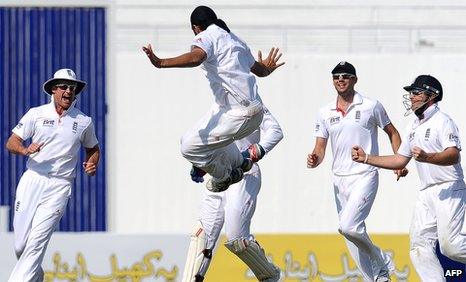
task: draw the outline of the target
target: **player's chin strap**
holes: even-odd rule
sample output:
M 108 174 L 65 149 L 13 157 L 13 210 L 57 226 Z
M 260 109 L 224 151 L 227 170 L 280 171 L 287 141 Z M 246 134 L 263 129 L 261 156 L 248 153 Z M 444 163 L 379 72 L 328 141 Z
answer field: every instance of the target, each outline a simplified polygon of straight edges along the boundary
M 240 238 L 231 240 L 225 243 L 226 248 L 235 254 L 250 268 L 259 281 L 275 282 L 280 280 L 280 270 L 273 264 L 267 260 L 264 250 L 259 245 L 256 240 L 248 238 Z
M 185 266 L 183 275 L 182 282 L 200 282 L 204 281 L 204 278 L 210 264 L 212 257 L 212 248 L 207 248 L 207 244 L 206 235 L 202 224 L 198 221 L 191 235 L 191 239 L 188 252 L 187 259 Z
M 413 112 L 419 117 L 421 118 L 423 113 L 427 107 L 427 103 L 434 99 L 439 95 L 436 93 L 428 92 L 431 94 L 426 100 L 414 109 L 411 108 L 411 102 L 410 98 L 411 94 L 409 93 L 403 95 L 404 101 L 403 99 L 403 104 L 406 110 L 404 116 L 408 116 L 409 115 Z

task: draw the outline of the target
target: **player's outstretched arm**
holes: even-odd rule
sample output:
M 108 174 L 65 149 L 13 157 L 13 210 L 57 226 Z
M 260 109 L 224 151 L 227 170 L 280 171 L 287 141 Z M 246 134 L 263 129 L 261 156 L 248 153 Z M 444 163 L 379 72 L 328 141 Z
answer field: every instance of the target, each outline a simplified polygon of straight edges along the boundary
M 387 125 L 383 128 L 389 138 L 393 152 L 396 154 L 401 144 L 401 138 L 399 133 L 395 126 L 391 123 Z M 400 177 L 404 177 L 408 175 L 409 171 L 408 169 L 404 167 L 405 168 L 399 169 L 395 169 L 394 172 L 395 173 L 397 182 L 400 178 Z
M 365 153 L 363 149 L 356 145 L 353 146 L 351 154 L 353 161 L 387 169 L 401 169 L 405 167 L 409 162 L 410 158 L 398 154 L 386 156 L 370 155 Z
M 157 68 L 170 68 L 177 67 L 181 68 L 186 67 L 195 67 L 200 65 L 207 57 L 205 51 L 198 47 L 193 47 L 191 51 L 176 57 L 163 59 L 156 56 L 152 49 L 151 43 L 146 46 L 143 46 L 142 49 L 149 59 L 152 64 Z
M 258 52 L 258 61 L 255 62 L 251 68 L 251 72 L 258 76 L 259 77 L 265 77 L 269 75 L 276 69 L 280 67 L 286 63 L 282 62 L 278 63 L 278 62 L 282 55 L 282 53 L 279 53 L 279 48 L 272 47 L 266 59 L 263 60 L 261 51 Z
M 39 151 L 43 145 L 43 143 L 31 143 L 28 147 L 24 147 L 23 144 L 24 140 L 17 135 L 13 133 L 9 138 L 6 144 L 6 147 L 9 152 L 20 155 L 28 156 Z

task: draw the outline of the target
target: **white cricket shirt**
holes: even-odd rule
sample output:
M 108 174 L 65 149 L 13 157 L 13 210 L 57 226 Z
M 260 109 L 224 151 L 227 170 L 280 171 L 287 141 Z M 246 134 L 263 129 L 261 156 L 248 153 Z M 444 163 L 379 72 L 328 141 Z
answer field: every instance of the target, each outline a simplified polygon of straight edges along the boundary
M 332 170 L 335 175 L 343 176 L 356 174 L 376 169 L 375 167 L 365 164 L 354 162 L 351 156 L 351 150 L 354 145 L 358 145 L 363 148 L 366 153 L 379 155 L 377 127 L 383 128 L 391 122 L 382 104 L 377 101 L 361 95 L 355 91 L 353 102 L 345 113 L 338 109 L 335 101 L 320 109 L 316 120 L 314 136 L 329 139 L 331 144 L 333 156 L 333 161 Z
M 432 153 L 441 152 L 450 147 L 455 147 L 461 150 L 458 128 L 451 118 L 440 110 L 437 104 L 434 104 L 425 110 L 424 117 L 421 121 L 416 116 L 407 128 L 407 133 L 403 138 L 398 153 L 404 156 L 412 158 L 411 150 L 415 145 L 428 153 Z M 433 185 L 439 184 L 445 182 L 454 181 L 463 179 L 463 173 L 460 161 L 457 164 L 449 166 L 443 166 L 422 162 L 415 161 L 421 183 L 421 190 Z
M 196 35 L 191 46 L 196 46 L 204 50 L 207 55 L 206 60 L 202 63 L 202 68 L 205 72 L 206 76 L 210 83 L 210 86 L 215 96 L 215 100 L 218 105 L 225 107 L 248 106 L 250 102 L 257 99 L 258 93 L 255 76 L 249 71 L 255 62 L 255 60 L 248 46 L 239 38 L 235 34 L 227 32 L 213 23 L 207 29 Z
M 235 142 L 240 151 L 244 151 L 252 144 L 257 143 L 262 146 L 266 153 L 273 149 L 280 141 L 283 137 L 283 133 L 281 128 L 278 122 L 275 118 L 265 106 L 264 111 L 263 119 L 258 129 L 246 137 Z
M 43 175 L 66 178 L 73 178 L 76 174 L 76 167 L 79 151 L 81 144 L 87 148 L 92 148 L 98 144 L 91 118 L 87 116 L 74 107 L 74 103 L 61 118 L 56 111 L 53 99 L 50 103 L 38 107 L 32 108 L 23 116 L 18 124 L 12 131 L 15 134 L 24 140 L 31 138 L 33 143 L 44 143 L 40 151 L 29 156 L 27 164 L 27 168 Z

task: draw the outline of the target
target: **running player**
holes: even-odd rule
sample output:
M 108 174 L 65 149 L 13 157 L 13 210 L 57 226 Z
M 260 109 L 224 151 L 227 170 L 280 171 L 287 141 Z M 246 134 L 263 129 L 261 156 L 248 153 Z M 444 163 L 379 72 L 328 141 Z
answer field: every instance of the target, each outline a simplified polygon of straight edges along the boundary
M 405 96 L 408 113 L 414 112 L 415 116 L 408 126 L 407 130 L 397 154 L 389 156 L 379 156 L 375 153 L 365 154 L 366 149 L 355 145 L 352 151 L 352 157 L 354 161 L 388 169 L 395 169 L 404 167 L 413 157 L 416 161 L 416 165 L 421 183 L 421 187 L 415 207 L 410 230 L 410 257 L 417 272 L 422 281 L 445 281 L 444 273 L 435 251 L 436 241 L 438 240 L 441 252 L 451 259 L 466 264 L 466 228 L 465 221 L 466 199 L 466 187 L 460 160 L 461 147 L 458 129 L 454 121 L 439 109 L 438 103 L 443 97 L 443 90 L 441 84 L 435 77 L 428 75 L 419 75 L 412 84 L 403 88 L 409 93 Z
M 86 156 L 82 167 L 86 173 L 91 176 L 95 175 L 100 154 L 92 120 L 75 107 L 77 95 L 84 89 L 86 82 L 76 79 L 75 73 L 70 69 L 60 69 L 55 73 L 53 78 L 45 82 L 43 86 L 44 91 L 51 96 L 51 103 L 30 109 L 21 119 L 7 142 L 6 147 L 11 153 L 28 156 L 27 170 L 22 176 L 17 186 L 14 210 L 14 232 L 15 250 L 18 260 L 8 282 L 30 282 L 43 281 L 44 274 L 41 265 L 49 241 L 64 212 L 71 193 L 72 183 L 76 173 L 76 166 L 81 145 L 86 149 Z M 33 140 L 27 148 L 22 143 L 29 138 Z
M 362 95 L 353 89 L 358 80 L 354 66 L 347 62 L 341 62 L 332 70 L 333 84 L 337 92 L 337 99 L 321 109 L 318 115 L 315 130 L 316 141 L 314 151 L 308 155 L 307 164 L 308 168 L 315 168 L 323 161 L 328 138 L 330 139 L 333 153 L 333 166 L 335 199 L 339 218 L 339 231 L 345 238 L 350 253 L 362 274 L 364 281 L 389 281 L 390 272 L 394 267 L 390 257 L 379 248 L 373 244 L 366 231 L 365 220 L 369 214 L 378 189 L 378 172 L 376 168 L 369 165 L 352 162 L 350 155 L 352 145 L 356 143 L 362 144 L 363 148 L 374 153 L 378 152 L 377 127 L 382 128 L 386 133 L 391 143 L 393 151 L 396 152 L 401 142 L 399 133 L 390 120 L 383 106 L 377 101 Z M 406 170 L 396 171 L 398 178 L 407 174 Z

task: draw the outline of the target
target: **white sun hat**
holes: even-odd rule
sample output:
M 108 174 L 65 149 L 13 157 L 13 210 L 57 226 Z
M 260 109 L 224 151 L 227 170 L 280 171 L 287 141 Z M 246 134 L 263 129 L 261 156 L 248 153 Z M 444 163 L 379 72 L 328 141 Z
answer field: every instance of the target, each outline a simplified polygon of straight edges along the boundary
M 43 90 L 48 94 L 53 95 L 52 88 L 53 86 L 57 84 L 58 81 L 69 82 L 73 82 L 77 84 L 76 90 L 75 92 L 77 96 L 82 90 L 83 90 L 86 85 L 86 82 L 76 79 L 76 75 L 74 71 L 70 69 L 59 69 L 59 70 L 55 72 L 54 77 L 46 81 L 43 85 Z

